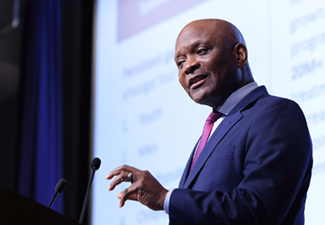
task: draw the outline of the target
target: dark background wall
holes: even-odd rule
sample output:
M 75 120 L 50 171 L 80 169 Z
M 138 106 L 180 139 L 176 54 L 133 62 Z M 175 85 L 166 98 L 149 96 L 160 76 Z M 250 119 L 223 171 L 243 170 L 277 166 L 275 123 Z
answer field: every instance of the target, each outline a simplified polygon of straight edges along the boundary
M 11 30 L 8 28 L 13 18 L 13 1 L 0 1 L 0 155 L 1 184 L 16 189 L 16 182 L 18 167 L 17 163 L 19 140 L 19 94 L 20 66 L 21 44 L 21 26 Z
M 94 0 L 62 0 L 62 37 L 63 111 L 64 171 L 64 178 L 68 181 L 68 185 L 63 195 L 58 197 L 64 198 L 64 215 L 78 221 L 90 173 L 90 163 L 91 159 L 90 144 L 90 134 L 91 88 L 92 36 Z M 14 0 L 0 0 L 0 123 L 0 184 L 18 191 L 19 154 L 20 154 L 22 112 L 22 89 L 24 80 L 21 74 L 26 55 L 25 53 L 26 45 L 24 38 L 28 30 L 27 20 L 30 15 L 29 10 L 32 0 L 20 0 L 20 22 L 18 27 L 11 29 L 7 29 L 13 18 L 13 6 Z M 89 224 L 89 210 L 86 214 L 84 224 Z

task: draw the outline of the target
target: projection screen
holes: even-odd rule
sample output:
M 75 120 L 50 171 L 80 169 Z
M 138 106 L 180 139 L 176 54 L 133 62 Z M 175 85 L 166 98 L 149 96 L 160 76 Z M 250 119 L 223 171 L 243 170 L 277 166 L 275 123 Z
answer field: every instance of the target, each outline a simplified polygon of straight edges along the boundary
M 95 177 L 92 195 L 92 224 L 97 225 L 107 224 L 114 225 L 168 225 L 168 216 L 163 212 L 155 212 L 136 202 L 128 201 L 122 209 L 118 207 L 117 193 L 126 188 L 130 184 L 124 183 L 111 192 L 107 191 L 110 181 L 105 180 L 105 176 L 114 168 L 123 164 L 127 164 L 143 170 L 149 170 L 166 189 L 176 188 L 187 160 L 202 131 L 203 124 L 211 108 L 194 103 L 179 84 L 176 66 L 173 60 L 175 40 L 180 30 L 190 21 L 206 18 L 220 18 L 234 23 L 242 32 L 246 40 L 250 65 L 256 82 L 267 87 L 270 94 L 292 99 L 299 103 L 306 116 L 312 139 L 314 161 L 313 174 L 306 205 L 306 225 L 325 224 L 324 212 L 325 194 L 325 70 L 323 53 L 325 49 L 325 1 L 309 0 L 227 0 L 97 0 L 94 37 L 94 62 L 93 135 L 93 155 L 102 159 L 102 165 Z

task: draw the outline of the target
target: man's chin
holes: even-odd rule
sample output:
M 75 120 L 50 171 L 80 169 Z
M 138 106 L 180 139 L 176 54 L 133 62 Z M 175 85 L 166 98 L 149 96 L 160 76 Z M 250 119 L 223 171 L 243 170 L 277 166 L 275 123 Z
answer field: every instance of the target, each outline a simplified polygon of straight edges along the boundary
M 190 95 L 191 99 L 195 102 L 199 104 L 208 106 L 214 108 L 218 106 L 220 102 L 216 101 L 216 98 L 211 96 L 210 97 L 206 95 L 199 95 L 197 92 L 196 95 Z
M 209 105 L 206 98 L 204 96 L 200 95 L 192 95 L 194 96 L 190 96 L 193 101 L 199 104 L 204 105 L 208 105 L 209 107 Z

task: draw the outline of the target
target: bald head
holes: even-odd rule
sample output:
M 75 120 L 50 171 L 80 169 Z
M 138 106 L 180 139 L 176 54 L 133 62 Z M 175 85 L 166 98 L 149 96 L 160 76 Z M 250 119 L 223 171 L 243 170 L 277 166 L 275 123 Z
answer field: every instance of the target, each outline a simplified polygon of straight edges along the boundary
M 185 34 L 192 33 L 193 36 L 198 35 L 202 33 L 205 33 L 209 35 L 214 37 L 216 40 L 221 41 L 225 44 L 231 48 L 235 46 L 238 43 L 242 43 L 246 47 L 245 41 L 241 33 L 236 26 L 224 20 L 216 19 L 206 19 L 202 20 L 196 20 L 186 25 L 181 31 L 178 36 L 176 43 L 187 41 L 183 39 L 189 38 Z
M 208 19 L 204 20 L 197 20 L 190 23 L 184 27 L 178 36 L 175 48 L 175 61 L 179 70 L 179 80 L 182 86 L 193 100 L 198 103 L 208 105 L 216 108 L 233 92 L 245 85 L 253 81 L 247 58 L 247 51 L 244 39 L 240 31 L 233 25 L 227 21 L 216 19 Z

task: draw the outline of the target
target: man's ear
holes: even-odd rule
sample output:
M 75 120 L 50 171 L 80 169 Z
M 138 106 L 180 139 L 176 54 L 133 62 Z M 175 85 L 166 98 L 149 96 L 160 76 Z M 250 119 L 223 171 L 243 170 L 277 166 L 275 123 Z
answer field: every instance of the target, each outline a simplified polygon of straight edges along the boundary
M 245 45 L 241 43 L 238 43 L 234 48 L 233 52 L 236 58 L 237 64 L 237 65 L 239 68 L 243 66 L 247 63 L 248 59 L 247 53 L 247 49 Z

